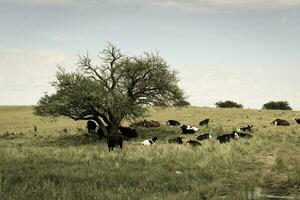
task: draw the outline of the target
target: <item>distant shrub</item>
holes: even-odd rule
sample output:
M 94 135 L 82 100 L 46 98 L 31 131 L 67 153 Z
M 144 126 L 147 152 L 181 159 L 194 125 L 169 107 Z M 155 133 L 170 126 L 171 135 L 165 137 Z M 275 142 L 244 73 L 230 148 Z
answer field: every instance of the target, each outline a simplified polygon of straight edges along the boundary
M 229 101 L 219 101 L 215 103 L 216 107 L 219 108 L 243 108 L 243 105 L 241 104 L 235 103 L 237 102 Z
M 288 102 L 286 101 L 271 101 L 269 102 L 264 104 L 262 108 L 262 109 L 275 110 L 292 110 L 292 108 L 290 107 Z

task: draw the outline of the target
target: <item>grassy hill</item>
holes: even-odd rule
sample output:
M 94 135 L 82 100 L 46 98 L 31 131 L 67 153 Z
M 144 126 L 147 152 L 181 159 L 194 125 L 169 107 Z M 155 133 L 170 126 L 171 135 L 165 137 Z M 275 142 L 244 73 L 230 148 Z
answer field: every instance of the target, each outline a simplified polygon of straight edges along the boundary
M 130 141 L 125 141 L 123 150 L 117 149 L 109 153 L 105 140 L 99 141 L 94 136 L 87 137 L 83 134 L 87 132 L 84 121 L 75 122 L 65 118 L 60 118 L 55 120 L 40 118 L 32 115 L 32 107 L 3 107 L 0 110 L 0 199 L 139 199 L 265 199 L 279 196 L 285 198 L 300 199 L 300 126 L 294 122 L 294 118 L 300 118 L 300 112 L 290 111 L 277 111 L 237 109 L 219 109 L 192 107 L 180 109 L 171 108 L 167 109 L 150 110 L 146 118 L 162 122 L 161 128 L 138 129 L 139 137 Z M 200 127 L 200 131 L 196 135 L 185 136 L 185 141 L 189 138 L 194 138 L 201 133 L 211 133 L 215 138 L 218 134 L 229 133 L 234 129 L 250 123 L 255 125 L 252 139 L 241 139 L 224 144 L 218 144 L 215 140 L 205 141 L 201 147 L 196 148 L 186 145 L 167 144 L 167 139 L 181 135 L 181 129 L 166 126 L 165 122 L 169 119 L 175 119 L 186 124 L 198 126 L 199 121 L 206 118 L 212 119 L 208 127 Z M 158 136 L 160 141 L 157 145 L 146 147 L 138 145 L 141 141 L 154 135 Z M 290 127 L 276 127 L 270 124 L 275 118 L 284 118 L 293 123 Z

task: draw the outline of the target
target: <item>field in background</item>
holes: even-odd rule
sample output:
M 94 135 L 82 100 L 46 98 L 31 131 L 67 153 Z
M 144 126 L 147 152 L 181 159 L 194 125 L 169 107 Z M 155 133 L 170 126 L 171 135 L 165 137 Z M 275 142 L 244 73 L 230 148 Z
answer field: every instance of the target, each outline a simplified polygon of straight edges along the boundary
M 40 118 L 32 115 L 32 107 L 0 107 L 0 199 L 133 199 L 265 199 L 279 197 L 294 199 L 300 199 L 300 126 L 295 123 L 294 118 L 300 118 L 300 112 L 290 111 L 276 111 L 237 109 L 218 109 L 193 107 L 178 109 L 172 108 L 161 110 L 150 110 L 146 118 L 160 121 L 163 125 L 159 128 L 138 129 L 139 138 L 125 142 L 123 150 L 118 149 L 109 153 L 105 141 L 98 141 L 95 136 L 86 137 L 85 122 L 81 121 L 75 122 L 65 118 L 54 120 Z M 200 131 L 196 135 L 184 136 L 186 141 L 189 138 L 194 138 L 201 133 L 211 133 L 214 137 L 219 134 L 229 133 L 234 129 L 250 123 L 255 125 L 252 139 L 243 139 L 220 145 L 214 140 L 204 142 L 202 147 L 194 148 L 187 145 L 166 144 L 167 139 L 181 135 L 180 129 L 166 126 L 165 122 L 169 119 L 174 119 L 189 125 L 198 126 L 199 121 L 206 118 L 212 119 L 208 127 L 200 127 Z M 157 145 L 148 147 L 139 146 L 139 142 L 154 135 L 158 136 L 160 141 Z M 275 118 L 284 118 L 293 123 L 290 127 L 275 127 L 270 124 Z M 37 131 L 33 131 L 36 125 Z

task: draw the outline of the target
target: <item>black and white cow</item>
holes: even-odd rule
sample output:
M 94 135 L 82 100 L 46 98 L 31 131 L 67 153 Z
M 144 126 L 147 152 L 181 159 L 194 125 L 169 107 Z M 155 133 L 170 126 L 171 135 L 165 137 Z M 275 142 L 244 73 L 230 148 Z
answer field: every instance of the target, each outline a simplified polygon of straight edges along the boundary
M 183 139 L 182 141 L 183 137 L 176 137 L 178 138 L 173 138 L 168 140 L 168 143 L 172 143 L 183 144 Z
M 96 131 L 97 126 L 95 122 L 91 120 L 89 120 L 88 119 L 87 124 L 88 133 L 95 133 Z
M 180 126 L 180 122 L 179 122 L 175 120 L 169 120 L 165 123 L 171 126 Z
M 195 140 L 191 140 L 191 139 L 188 141 L 187 142 L 188 145 L 192 145 L 193 147 L 197 146 L 201 146 L 202 144 L 199 142 Z
M 199 122 L 200 127 L 201 126 L 208 125 L 210 119 L 206 119 L 204 120 Z
M 195 139 L 201 141 L 206 140 L 210 139 L 208 140 L 212 139 L 212 136 L 209 134 L 204 134 L 200 135 Z
M 290 126 L 290 124 L 287 120 L 281 119 L 277 119 L 275 120 L 270 124 L 272 124 L 276 126 Z
M 198 129 L 199 128 L 186 125 L 182 125 L 184 126 L 181 126 L 182 132 L 182 134 L 192 134 L 198 131 Z
M 300 124 L 300 118 L 294 120 L 297 122 L 295 123 Z
M 138 135 L 136 131 L 136 129 L 133 129 L 129 127 L 124 127 L 120 126 L 119 129 L 120 130 L 122 135 L 126 138 L 130 139 L 131 138 L 136 138 Z
M 247 131 L 251 132 L 253 127 L 252 123 L 251 125 L 250 123 L 249 125 L 242 127 L 236 130 L 241 131 Z
M 115 135 L 109 136 L 107 138 L 107 144 L 110 152 L 111 149 L 113 152 L 113 148 L 119 146 L 120 148 L 121 149 L 122 149 L 123 143 L 123 136 L 119 134 Z
M 253 136 L 251 134 L 239 132 L 234 132 L 238 134 L 239 138 L 252 138 Z
M 141 144 L 142 145 L 143 145 L 147 146 L 156 144 L 156 142 L 158 139 L 156 136 L 151 139 L 144 140 Z
M 239 136 L 236 132 L 232 132 L 234 133 L 220 135 L 218 136 L 217 137 L 218 142 L 221 143 L 229 142 L 231 139 L 235 139 L 239 138 Z

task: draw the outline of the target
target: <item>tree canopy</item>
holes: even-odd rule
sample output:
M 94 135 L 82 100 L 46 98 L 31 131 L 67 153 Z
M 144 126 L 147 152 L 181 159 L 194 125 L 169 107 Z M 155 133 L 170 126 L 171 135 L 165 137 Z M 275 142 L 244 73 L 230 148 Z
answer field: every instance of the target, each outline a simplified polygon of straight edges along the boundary
M 215 103 L 216 107 L 219 108 L 243 108 L 243 105 L 241 104 L 239 104 L 235 102 L 227 100 L 228 101 L 219 101 Z
M 74 72 L 67 72 L 60 67 L 56 75 L 56 79 L 52 84 L 56 90 L 54 94 L 42 96 L 35 108 L 35 114 L 39 116 L 66 116 L 76 120 L 86 120 L 91 119 L 96 121 L 104 134 L 110 135 L 116 133 L 123 118 L 131 119 L 143 115 L 148 106 L 160 106 L 179 105 L 186 101 L 183 92 L 178 86 L 177 72 L 171 69 L 164 59 L 157 53 L 147 52 L 138 56 L 129 56 L 124 54 L 114 45 L 109 42 L 105 49 L 99 53 L 99 57 L 102 61 L 100 65 L 93 64 L 93 60 L 88 54 L 79 56 L 78 64 L 78 70 Z
M 269 101 L 269 102 L 264 104 L 262 108 L 262 109 L 277 110 L 292 110 L 292 109 L 287 101 Z

